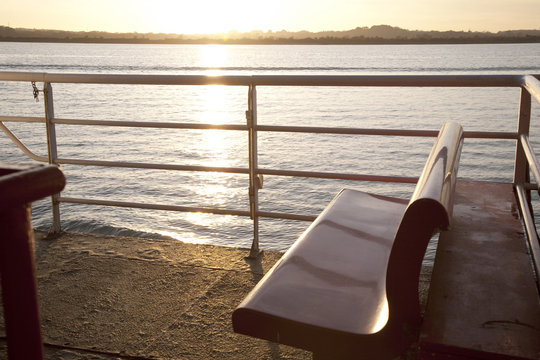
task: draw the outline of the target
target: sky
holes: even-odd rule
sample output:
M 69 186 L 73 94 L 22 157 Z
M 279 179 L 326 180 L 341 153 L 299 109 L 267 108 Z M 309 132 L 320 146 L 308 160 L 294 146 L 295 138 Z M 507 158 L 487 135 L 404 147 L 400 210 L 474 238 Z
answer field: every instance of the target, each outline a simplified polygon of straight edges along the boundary
M 540 0 L 263 0 L 86 0 L 0 0 L 0 25 L 20 28 L 89 31 L 198 34 L 203 33 L 222 33 L 230 31 L 246 32 L 251 30 L 274 31 L 302 31 L 348 30 L 360 27 L 385 24 L 411 30 L 498 31 L 524 29 L 540 29 Z

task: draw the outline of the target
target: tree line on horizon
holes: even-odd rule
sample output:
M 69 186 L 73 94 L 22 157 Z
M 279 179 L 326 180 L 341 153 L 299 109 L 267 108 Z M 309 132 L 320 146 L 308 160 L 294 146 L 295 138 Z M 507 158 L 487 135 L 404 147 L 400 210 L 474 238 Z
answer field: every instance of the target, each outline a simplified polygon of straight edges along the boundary
M 397 44 L 408 43 L 412 44 L 435 43 L 469 43 L 540 42 L 540 30 L 513 30 L 496 32 L 456 31 L 434 31 L 408 30 L 387 25 L 377 25 L 369 27 L 358 27 L 352 30 L 311 32 L 307 31 L 290 32 L 285 30 L 275 32 L 258 30 L 247 32 L 230 31 L 226 33 L 206 34 L 139 33 L 114 33 L 98 31 L 72 31 L 37 29 L 15 28 L 0 25 L 0 41 L 43 42 L 102 43 L 155 43 L 178 44 L 311 44 Z

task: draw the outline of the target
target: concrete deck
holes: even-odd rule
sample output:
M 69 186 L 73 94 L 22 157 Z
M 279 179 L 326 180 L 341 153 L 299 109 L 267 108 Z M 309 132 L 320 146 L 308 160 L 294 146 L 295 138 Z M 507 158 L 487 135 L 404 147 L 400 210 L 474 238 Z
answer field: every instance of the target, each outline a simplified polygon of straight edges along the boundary
M 279 252 L 265 251 L 258 260 L 247 259 L 248 250 L 206 245 L 188 244 L 172 240 L 145 239 L 83 234 L 65 233 L 56 239 L 44 239 L 42 234 L 36 234 L 36 261 L 42 328 L 46 359 L 311 359 L 310 353 L 296 349 L 236 334 L 232 330 L 230 314 L 248 292 L 281 256 Z M 5 331 L 3 317 L 0 311 L 0 359 L 7 359 Z M 421 294 L 424 300 L 429 281 L 429 272 L 423 272 Z

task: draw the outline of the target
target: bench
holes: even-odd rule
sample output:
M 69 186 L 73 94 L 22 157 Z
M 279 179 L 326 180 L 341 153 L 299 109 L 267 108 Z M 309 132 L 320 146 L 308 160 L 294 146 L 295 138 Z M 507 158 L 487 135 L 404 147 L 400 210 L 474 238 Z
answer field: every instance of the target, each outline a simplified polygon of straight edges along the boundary
M 448 228 L 452 214 L 454 189 L 463 140 L 462 127 L 456 123 L 447 123 L 442 128 L 432 150 L 410 201 L 346 189 L 341 191 L 303 234 L 256 286 L 233 312 L 232 319 L 235 332 L 312 351 L 316 359 L 329 359 L 371 357 L 379 359 L 392 358 L 402 353 L 416 340 L 421 319 L 418 293 L 419 277 L 427 245 L 435 230 Z

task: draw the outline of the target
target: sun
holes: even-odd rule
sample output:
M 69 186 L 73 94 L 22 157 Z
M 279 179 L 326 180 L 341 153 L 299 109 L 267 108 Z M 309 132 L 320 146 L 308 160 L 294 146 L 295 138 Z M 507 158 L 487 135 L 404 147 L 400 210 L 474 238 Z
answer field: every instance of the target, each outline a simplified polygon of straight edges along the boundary
M 241 31 L 243 32 L 261 28 L 256 16 L 257 12 L 253 1 L 241 0 L 200 0 L 187 3 L 175 0 L 163 0 L 155 2 L 152 19 L 155 24 L 155 28 L 160 28 L 162 32 L 185 34 L 206 34 L 225 33 L 232 30 Z

